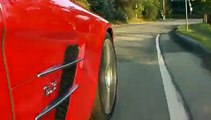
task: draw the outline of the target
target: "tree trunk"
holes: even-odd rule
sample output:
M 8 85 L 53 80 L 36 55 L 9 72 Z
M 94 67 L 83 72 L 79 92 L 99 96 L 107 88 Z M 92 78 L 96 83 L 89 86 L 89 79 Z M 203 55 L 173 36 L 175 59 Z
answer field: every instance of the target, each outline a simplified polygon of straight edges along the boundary
M 207 16 L 208 20 L 207 18 L 207 23 L 211 25 L 211 14 L 208 14 Z
M 206 23 L 208 23 L 208 14 L 204 14 L 203 22 Z

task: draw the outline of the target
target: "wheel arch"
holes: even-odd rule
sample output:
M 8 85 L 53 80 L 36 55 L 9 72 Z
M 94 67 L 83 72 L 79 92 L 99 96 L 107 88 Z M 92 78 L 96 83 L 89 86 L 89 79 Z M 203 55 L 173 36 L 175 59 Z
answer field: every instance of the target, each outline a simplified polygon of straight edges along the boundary
M 79 120 L 88 119 L 90 118 L 92 109 L 94 105 L 94 100 L 95 100 L 98 83 L 98 75 L 100 62 L 101 54 L 101 49 L 103 45 L 104 40 L 108 34 L 110 35 L 112 43 L 113 43 L 113 31 L 110 24 L 101 21 L 97 21 L 94 25 L 90 32 L 90 38 L 85 40 L 83 55 L 85 58 L 82 67 L 80 65 L 76 68 L 78 68 L 76 71 L 75 83 L 79 85 L 79 87 L 75 93 L 71 96 L 70 101 L 69 108 L 67 112 L 68 113 L 66 119 Z M 81 49 L 79 49 L 79 54 L 81 51 Z M 88 66 L 92 66 L 91 68 Z M 83 110 L 80 109 L 83 108 Z
M 113 30 L 110 26 L 107 30 L 107 33 L 111 36 L 112 40 L 112 44 L 114 41 Z

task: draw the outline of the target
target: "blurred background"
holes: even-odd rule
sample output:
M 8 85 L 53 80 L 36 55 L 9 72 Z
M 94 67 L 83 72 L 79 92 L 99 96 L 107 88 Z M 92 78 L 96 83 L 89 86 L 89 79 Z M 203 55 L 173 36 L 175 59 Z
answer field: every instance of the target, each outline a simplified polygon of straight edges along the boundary
M 123 23 L 138 22 L 164 19 L 177 18 L 185 18 L 185 0 L 75 0 L 75 2 L 92 11 L 100 15 L 108 20 L 113 23 Z M 192 18 L 201 18 L 205 17 L 205 22 L 209 22 L 210 15 L 211 11 L 211 1 L 209 0 L 187 0 L 188 2 L 188 9 L 189 17 Z

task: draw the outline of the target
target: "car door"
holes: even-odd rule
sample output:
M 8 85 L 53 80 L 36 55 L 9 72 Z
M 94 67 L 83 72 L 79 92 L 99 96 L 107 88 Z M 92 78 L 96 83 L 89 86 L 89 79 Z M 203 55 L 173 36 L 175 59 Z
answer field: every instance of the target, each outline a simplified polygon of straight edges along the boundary
M 64 11 L 62 6 L 58 4 L 58 0 L 9 0 L 2 3 L 3 8 L 6 32 L 3 47 L 5 51 L 5 59 L 7 60 L 6 67 L 8 70 L 9 78 L 12 91 L 12 107 L 14 112 L 14 116 L 16 120 L 33 120 L 39 114 L 57 97 L 59 89 L 57 86 L 59 86 L 61 77 L 61 70 L 45 76 L 39 78 L 38 74 L 44 71 L 58 66 L 63 64 L 66 49 L 68 45 L 75 44 L 79 42 L 77 33 L 76 33 L 72 24 L 68 23 L 64 17 L 61 12 Z M 45 115 L 42 119 L 46 119 L 53 120 L 55 116 L 55 109 L 49 113 Z M 46 86 L 51 86 L 54 85 L 55 89 L 52 93 L 47 95 L 45 90 Z

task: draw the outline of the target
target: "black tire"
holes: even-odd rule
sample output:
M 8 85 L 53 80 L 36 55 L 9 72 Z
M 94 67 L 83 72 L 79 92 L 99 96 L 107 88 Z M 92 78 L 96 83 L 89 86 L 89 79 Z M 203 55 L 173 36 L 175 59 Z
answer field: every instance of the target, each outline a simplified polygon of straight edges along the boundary
M 99 71 L 98 82 L 98 86 L 97 90 L 96 95 L 94 106 L 90 120 L 108 120 L 112 117 L 114 110 L 116 102 L 117 90 L 118 79 L 117 72 L 117 63 L 116 54 L 113 43 L 112 42 L 111 37 L 108 33 L 105 38 L 102 50 L 102 54 L 100 67 Z M 111 56 L 109 58 L 109 65 L 112 64 L 112 69 L 114 68 L 115 73 L 116 71 L 115 77 L 113 80 L 113 76 L 111 81 L 116 81 L 115 84 L 116 82 L 115 86 L 113 82 L 109 82 L 109 86 L 111 86 L 111 90 L 113 88 L 115 89 L 114 92 L 110 92 L 109 90 L 109 96 L 112 95 L 114 97 L 113 99 L 109 97 L 109 101 L 108 103 L 113 102 L 111 107 L 108 107 L 111 109 L 106 109 L 110 111 L 108 112 L 106 112 L 105 103 L 107 102 L 103 102 L 103 98 L 105 98 L 106 97 L 102 97 L 106 94 L 103 95 L 103 88 L 102 75 L 106 80 L 106 75 L 107 75 L 105 71 L 109 71 L 107 70 L 105 70 L 105 67 L 103 67 L 105 64 L 105 60 L 103 56 L 105 49 L 104 45 L 107 44 L 108 44 L 109 48 L 112 48 L 109 51 L 111 52 Z M 106 83 L 105 81 L 104 85 Z M 111 62 L 110 60 L 111 58 Z M 110 56 L 110 53 L 109 54 Z M 106 68 L 107 69 L 107 66 Z

